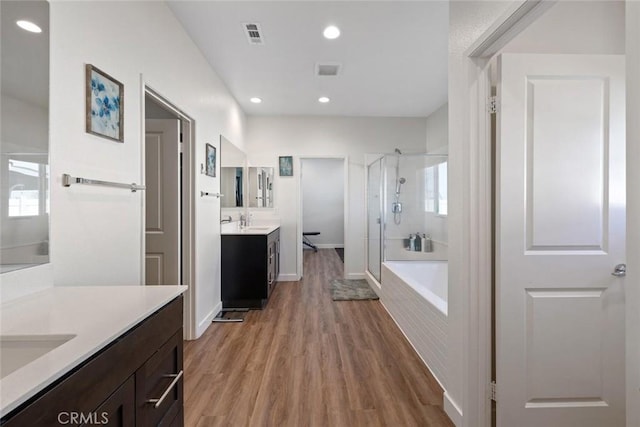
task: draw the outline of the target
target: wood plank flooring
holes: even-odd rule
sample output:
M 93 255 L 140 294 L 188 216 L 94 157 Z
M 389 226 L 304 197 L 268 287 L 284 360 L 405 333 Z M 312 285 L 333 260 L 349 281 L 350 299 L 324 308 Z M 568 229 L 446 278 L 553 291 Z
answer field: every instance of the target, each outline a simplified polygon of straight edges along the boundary
M 265 310 L 248 312 L 243 323 L 213 323 L 199 340 L 185 343 L 184 370 L 185 426 L 419 426 L 448 427 L 453 425 L 442 409 L 442 390 L 415 353 L 379 301 L 331 301 L 329 279 L 342 277 L 343 265 L 333 249 L 322 249 L 317 252 L 304 251 L 304 279 L 300 282 L 279 282 Z

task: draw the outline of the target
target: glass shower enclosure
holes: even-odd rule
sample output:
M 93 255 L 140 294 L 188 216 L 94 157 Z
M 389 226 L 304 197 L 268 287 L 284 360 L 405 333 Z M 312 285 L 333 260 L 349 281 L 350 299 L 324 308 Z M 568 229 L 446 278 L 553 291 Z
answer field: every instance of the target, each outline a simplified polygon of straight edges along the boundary
M 369 272 L 376 280 L 381 281 L 381 264 L 385 261 L 396 261 L 447 260 L 448 234 L 447 217 L 448 213 L 447 192 L 447 155 L 435 154 L 401 154 L 397 153 L 384 155 L 367 165 L 367 267 Z

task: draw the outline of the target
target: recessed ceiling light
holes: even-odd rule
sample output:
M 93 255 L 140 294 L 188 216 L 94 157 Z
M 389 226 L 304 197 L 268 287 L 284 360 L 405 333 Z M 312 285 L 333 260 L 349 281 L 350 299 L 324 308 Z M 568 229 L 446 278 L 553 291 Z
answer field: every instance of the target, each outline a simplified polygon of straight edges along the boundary
M 328 39 L 335 39 L 339 37 L 340 35 L 340 31 L 338 27 L 332 25 L 327 27 L 326 27 L 323 32 L 324 37 Z
M 318 102 L 323 103 L 328 103 L 330 100 L 330 98 L 323 96 L 318 99 Z
M 32 22 L 24 20 L 20 20 L 15 23 L 19 26 L 19 27 L 27 31 L 35 33 L 40 33 L 43 31 L 42 30 L 39 26 Z
M 252 103 L 257 104 L 261 103 L 262 101 L 262 99 L 258 97 L 252 97 L 250 100 Z

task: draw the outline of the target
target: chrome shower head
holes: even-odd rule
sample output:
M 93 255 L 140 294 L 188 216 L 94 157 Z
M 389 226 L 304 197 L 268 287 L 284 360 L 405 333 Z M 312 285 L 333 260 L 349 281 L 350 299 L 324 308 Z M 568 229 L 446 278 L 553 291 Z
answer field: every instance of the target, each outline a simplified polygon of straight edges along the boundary
M 407 180 L 403 177 L 402 176 L 399 180 L 400 185 L 401 184 L 404 184 L 406 181 Z
M 396 154 L 400 154 L 398 155 L 402 154 L 400 150 L 397 148 L 396 147 L 394 151 Z

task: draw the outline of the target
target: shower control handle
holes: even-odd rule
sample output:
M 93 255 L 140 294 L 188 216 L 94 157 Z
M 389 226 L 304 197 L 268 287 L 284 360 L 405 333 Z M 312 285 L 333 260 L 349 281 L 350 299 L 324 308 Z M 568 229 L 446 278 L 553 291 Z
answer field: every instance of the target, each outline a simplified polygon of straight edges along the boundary
M 394 202 L 392 205 L 392 213 L 401 213 L 402 211 L 402 203 L 398 202 Z

